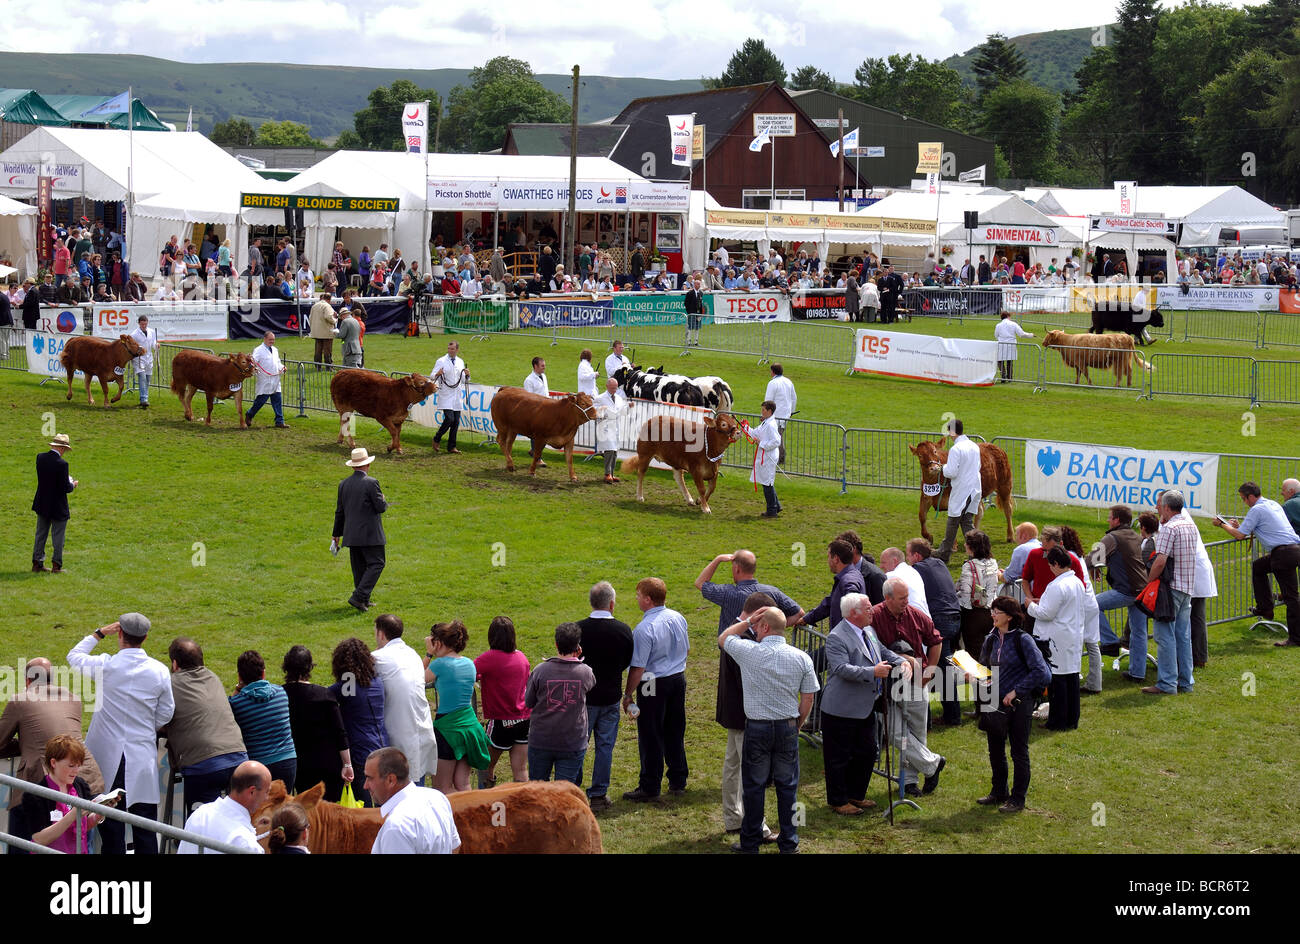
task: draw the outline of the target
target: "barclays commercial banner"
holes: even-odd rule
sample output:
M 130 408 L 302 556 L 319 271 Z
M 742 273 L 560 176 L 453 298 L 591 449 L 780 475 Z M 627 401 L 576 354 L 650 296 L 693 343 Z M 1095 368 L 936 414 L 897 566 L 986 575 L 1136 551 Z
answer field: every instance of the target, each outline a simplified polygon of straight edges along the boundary
M 66 344 L 73 336 L 68 334 L 57 334 L 36 330 L 29 330 L 24 332 L 26 336 L 27 350 L 26 354 L 29 373 L 43 376 L 66 377 L 66 370 L 60 362 L 60 357 Z M 83 372 L 77 371 L 75 376 L 79 378 L 83 377 Z
M 515 307 L 515 320 L 519 329 L 588 326 L 607 327 L 613 324 L 613 298 L 588 299 L 582 300 L 559 301 L 529 300 L 511 304 Z
M 1032 440 L 1025 447 L 1025 479 L 1029 499 L 1089 507 L 1108 507 L 1115 504 L 1126 504 L 1135 511 L 1154 509 L 1158 492 L 1170 489 L 1181 490 L 1187 508 L 1192 515 L 1211 516 L 1216 515 L 1216 496 L 1219 456 L 1212 454 L 1162 452 L 1121 447 Z
M 493 396 L 501 387 L 472 383 L 465 386 L 463 398 L 459 430 L 461 434 L 469 431 L 495 437 L 496 429 L 491 416 L 491 404 Z M 443 408 L 439 404 L 439 394 L 435 394 L 412 406 L 408 418 L 419 425 L 436 429 L 441 426 L 444 416 Z

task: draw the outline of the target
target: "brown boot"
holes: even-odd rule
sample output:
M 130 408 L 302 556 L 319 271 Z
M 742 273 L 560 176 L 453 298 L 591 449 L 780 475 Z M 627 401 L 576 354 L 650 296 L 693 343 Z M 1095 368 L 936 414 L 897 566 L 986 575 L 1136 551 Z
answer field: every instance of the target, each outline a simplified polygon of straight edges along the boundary
M 49 572 L 49 569 L 44 566 L 43 562 L 39 561 L 33 561 L 32 572 Z
M 61 562 L 54 562 L 51 572 L 55 573 L 59 573 L 63 571 Z

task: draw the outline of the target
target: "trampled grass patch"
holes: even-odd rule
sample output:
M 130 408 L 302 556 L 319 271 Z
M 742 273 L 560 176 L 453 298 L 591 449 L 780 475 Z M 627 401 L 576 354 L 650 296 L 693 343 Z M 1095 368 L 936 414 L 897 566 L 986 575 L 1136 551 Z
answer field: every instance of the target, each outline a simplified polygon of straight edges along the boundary
M 347 471 L 335 416 L 318 412 L 275 431 L 266 411 L 243 433 L 229 404 L 217 407 L 212 428 L 184 421 L 174 396 L 155 389 L 151 411 L 138 411 L 130 395 L 110 411 L 64 399 L 62 385 L 0 370 L 5 450 L 0 466 L 8 496 L 0 516 L 11 538 L 1 573 L 0 666 L 39 654 L 60 660 L 83 634 L 135 608 L 155 622 L 149 649 L 157 657 L 177 634 L 193 635 L 204 647 L 208 663 L 233 689 L 238 652 L 257 647 L 273 668 L 295 642 L 312 648 L 324 683 L 332 645 L 349 634 L 372 640 L 372 621 L 344 604 L 351 587 L 346 555 L 328 555 L 336 486 Z M 830 589 L 824 544 L 843 528 L 854 527 L 873 552 L 916 535 L 916 495 L 906 490 L 840 489 L 836 483 L 778 478 L 785 515 L 773 522 L 759 518 L 764 503 L 741 472 L 726 473 L 707 517 L 685 505 L 666 473 L 648 476 L 646 505 L 635 503 L 633 483 L 604 486 L 595 463 L 581 463 L 573 486 L 556 460 L 531 480 L 524 471 L 508 475 L 498 450 L 464 434 L 462 456 L 431 455 L 431 430 L 406 425 L 403 457 L 384 457 L 385 434 L 370 420 L 358 421 L 358 441 L 382 456 L 372 468 L 387 496 L 388 565 L 375 593 L 376 612 L 397 612 L 418 637 L 435 621 L 461 616 L 470 628 L 469 656 L 484 650 L 489 619 L 508 613 L 519 627 L 521 648 L 535 662 L 551 653 L 554 625 L 587 615 L 586 589 L 608 578 L 620 593 L 615 615 L 635 624 L 634 583 L 643 576 L 660 575 L 691 627 L 687 747 L 692 773 L 687 797 L 658 806 L 617 805 L 600 819 L 609 851 L 725 852 L 718 795 L 724 732 L 713 722 L 718 612 L 692 588 L 695 577 L 713 555 L 749 546 L 758 555 L 760 575 L 811 609 Z M 1244 622 L 1211 628 L 1211 659 L 1192 696 L 1152 699 L 1107 668 L 1104 694 L 1086 697 L 1079 732 L 1034 732 L 1029 810 L 1019 817 L 999 816 L 972 803 L 989 788 L 985 740 L 972 724 L 931 731 L 931 745 L 949 759 L 939 790 L 888 828 L 875 816 L 840 818 L 826 809 L 820 752 L 804 747 L 801 798 L 806 804 L 805 851 L 979 851 L 996 847 L 1040 851 L 1296 851 L 1299 775 L 1292 760 L 1300 661 Z M 1170 399 L 1139 403 L 1123 394 L 1061 388 L 1037 395 L 1018 385 L 967 391 L 865 376 L 846 377 L 832 366 L 786 361 L 799 393 L 800 417 L 854 427 L 935 430 L 948 410 L 981 435 L 1036 436 L 1174 449 L 1292 455 L 1300 410 L 1261 408 L 1252 437 L 1242 436 L 1244 403 Z M 82 486 L 73 494 L 64 575 L 29 574 L 35 457 L 54 430 L 72 437 L 71 467 Z M 536 353 L 547 358 L 552 389 L 572 388 L 580 343 L 504 336 L 476 342 L 462 337 L 462 352 L 478 382 L 518 384 Z M 756 411 L 769 374 L 753 357 L 643 349 L 636 359 L 693 374 L 719 373 L 733 386 L 740 410 Z M 428 372 L 446 345 L 435 339 L 366 339 L 367 367 Z M 1089 543 L 1106 529 L 1097 511 L 1024 503 L 1016 517 L 1072 524 Z M 637 767 L 634 723 L 623 722 L 610 795 L 634 787 Z M 1004 564 L 1009 553 L 995 510 L 986 525 Z M 988 332 L 987 326 L 900 325 L 942 333 Z M 1198 344 L 1156 348 L 1227 354 L 1238 346 Z M 283 339 L 288 357 L 310 357 L 309 340 Z M 884 784 L 873 780 L 870 797 L 883 800 Z

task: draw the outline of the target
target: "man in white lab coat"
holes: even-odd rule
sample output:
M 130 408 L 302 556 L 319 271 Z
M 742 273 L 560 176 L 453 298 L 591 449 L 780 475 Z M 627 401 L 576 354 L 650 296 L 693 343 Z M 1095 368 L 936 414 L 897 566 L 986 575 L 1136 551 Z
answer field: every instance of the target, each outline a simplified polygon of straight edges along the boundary
M 433 776 L 437 766 L 437 743 L 425 689 L 424 664 L 418 653 L 401 638 L 404 630 L 401 618 L 385 613 L 375 620 L 376 648 L 373 652 L 377 674 L 384 687 L 384 724 L 390 743 L 401 751 L 408 761 L 410 779 L 417 784 L 422 783 L 426 773 Z
M 96 701 L 85 744 L 101 767 L 107 789 L 125 788 L 125 801 L 119 806 L 136 815 L 156 820 L 160 792 L 158 776 L 157 731 L 173 718 L 174 704 L 168 667 L 147 655 L 142 647 L 150 630 L 150 621 L 140 613 L 132 612 L 84 637 L 67 655 L 70 668 L 96 681 Z M 100 827 L 104 854 L 124 854 L 126 850 L 124 823 L 107 818 Z M 133 830 L 135 855 L 158 854 L 157 833 L 145 830 Z M 119 650 L 116 654 L 91 655 L 96 644 L 110 635 L 117 635 Z
M 781 437 L 775 414 L 776 404 L 770 400 L 765 400 L 761 407 L 762 424 L 749 434 L 756 447 L 755 458 L 750 481 L 762 486 L 767 508 L 762 516 L 769 518 L 776 518 L 782 509 L 774 487 Z
M 778 463 L 784 465 L 786 457 L 784 434 L 786 423 L 797 409 L 797 395 L 792 381 L 784 376 L 782 363 L 773 363 L 770 369 L 772 375 L 765 392 L 765 399 L 774 403 L 776 407 L 774 415 L 782 440 L 779 450 Z
M 954 543 L 959 525 L 964 536 L 974 529 L 974 517 L 982 497 L 981 470 L 981 454 L 978 446 L 964 435 L 963 422 L 959 419 L 953 419 L 949 425 L 948 435 L 955 438 L 949 450 L 948 458 L 942 467 L 942 473 L 950 484 L 947 513 L 947 522 L 944 540 L 934 555 L 947 565 Z
M 606 379 L 606 391 L 594 398 L 593 405 L 596 411 L 596 451 L 603 455 L 605 467 L 604 482 L 615 483 L 620 480 L 614 475 L 621 435 L 623 419 L 628 409 L 628 401 L 619 387 L 618 382 L 611 377 Z

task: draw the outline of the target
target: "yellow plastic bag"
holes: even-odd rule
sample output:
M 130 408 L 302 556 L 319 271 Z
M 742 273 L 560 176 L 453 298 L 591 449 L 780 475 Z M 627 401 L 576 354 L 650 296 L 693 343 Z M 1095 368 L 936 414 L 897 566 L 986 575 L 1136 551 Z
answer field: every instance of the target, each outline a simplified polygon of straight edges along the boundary
M 343 788 L 339 805 L 345 808 L 364 808 L 365 803 L 355 798 L 352 788 L 351 783 L 345 783 Z

